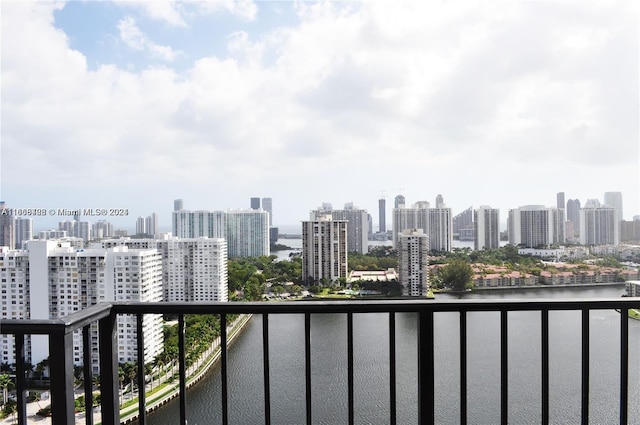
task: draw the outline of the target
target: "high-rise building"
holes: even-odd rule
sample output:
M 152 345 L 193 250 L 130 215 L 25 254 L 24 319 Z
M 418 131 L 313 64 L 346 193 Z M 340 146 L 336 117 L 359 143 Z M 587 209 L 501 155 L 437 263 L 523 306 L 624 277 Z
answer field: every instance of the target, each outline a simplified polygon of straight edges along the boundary
M 573 235 L 567 235 L 568 238 L 574 238 L 579 236 L 580 226 L 580 214 L 581 204 L 578 199 L 570 199 L 567 201 L 566 214 L 566 220 L 572 222 L 573 226 Z
M 378 202 L 379 206 L 379 232 L 386 232 L 386 201 L 384 198 L 380 198 Z
M 565 199 L 565 193 L 563 192 L 558 192 L 556 196 L 556 207 L 559 209 L 564 209 L 566 208 Z
M 427 295 L 428 291 L 428 270 L 429 236 L 421 229 L 406 229 L 398 235 L 398 256 L 399 280 L 403 287 L 403 294 L 416 297 L 423 297 Z
M 268 216 L 268 212 L 258 208 L 258 210 L 233 210 L 226 212 L 226 220 L 225 237 L 227 241 L 228 253 L 229 258 L 252 257 L 266 256 L 270 255 L 270 246 Z
M 145 218 L 145 226 L 146 234 L 151 235 L 149 236 L 154 237 L 159 233 L 158 230 L 158 216 L 155 212 Z
M 452 220 L 450 208 L 430 208 L 430 204 L 425 201 L 415 203 L 411 208 L 402 207 L 393 209 L 392 239 L 395 248 L 399 250 L 398 239 L 400 233 L 408 229 L 422 229 L 429 237 L 430 249 L 434 251 L 450 251 L 452 247 L 453 236 L 452 231 Z
M 394 208 L 399 208 L 404 205 L 405 205 L 406 201 L 404 196 L 400 194 L 396 196 L 394 202 Z
M 480 206 L 474 213 L 475 236 L 474 247 L 475 250 L 490 249 L 495 249 L 499 248 L 499 209 L 495 209 L 488 206 Z
M 226 302 L 228 298 L 227 245 L 225 239 L 193 238 L 184 239 L 173 237 L 159 239 L 118 239 L 106 240 L 101 243 L 103 247 L 110 248 L 118 246 L 125 246 L 131 249 L 156 249 L 162 254 L 163 270 L 163 300 L 170 302 L 188 302 L 207 301 Z
M 269 227 L 273 226 L 273 213 L 272 202 L 272 198 L 268 197 L 264 197 L 263 199 L 262 197 L 262 209 L 268 212 L 269 214 Z
M 100 220 L 92 225 L 92 235 L 94 240 L 98 240 L 114 236 L 114 232 L 113 225 L 109 222 L 104 220 Z M 40 237 L 40 239 L 51 239 L 51 237 Z M 62 236 L 53 236 L 56 237 L 64 237 Z
M 445 206 L 443 196 L 440 194 L 439 193 L 436 197 L 436 203 L 435 201 L 436 208 L 444 208 Z
M 18 217 L 15 221 L 15 242 L 16 248 L 25 250 L 26 246 L 25 242 L 33 239 L 33 220 L 30 218 L 26 218 Z
M 509 243 L 515 246 L 521 246 L 527 248 L 532 248 L 549 247 L 555 244 L 562 244 L 565 242 L 564 231 L 565 226 L 564 221 L 564 210 L 538 205 L 529 205 L 520 207 L 509 211 L 508 223 Z
M 226 226 L 226 213 L 222 211 L 197 211 L 181 210 L 172 212 L 172 234 L 177 237 L 182 238 L 195 238 L 199 237 L 218 238 L 224 238 Z
M 0 246 L 4 246 L 11 249 L 15 248 L 15 218 L 11 210 L 7 208 L 4 201 L 0 201 Z
M 136 221 L 136 234 L 139 235 L 143 235 L 147 234 L 146 223 L 145 217 L 141 216 L 139 216 Z
M 174 211 L 184 210 L 184 204 L 183 199 L 178 199 L 174 200 Z
M 8 278 L 1 279 L 0 287 L 11 287 L 14 294 L 11 300 L 0 299 L 0 317 L 24 319 L 54 319 L 66 316 L 100 302 L 117 301 L 130 301 L 155 302 L 162 301 L 162 267 L 161 256 L 157 250 L 128 250 L 125 246 L 109 249 L 98 248 L 78 250 L 67 242 L 51 240 L 39 241 L 29 241 L 26 251 L 11 250 L 0 252 L 0 261 L 5 265 L 0 274 L 6 273 Z M 143 330 L 145 341 L 145 362 L 151 361 L 163 349 L 162 318 L 157 315 L 145 315 Z M 131 320 L 125 317 L 118 317 L 118 356 L 120 362 L 137 361 L 136 327 L 126 326 Z M 30 362 L 35 363 L 48 356 L 48 346 L 46 338 L 39 336 L 29 336 L 27 342 Z M 1 336 L 0 361 L 11 363 L 14 354 L 12 337 Z M 73 334 L 74 342 L 73 360 L 76 365 L 82 362 L 82 335 L 80 331 Z M 97 347 L 94 343 L 92 365 L 94 372 L 98 369 Z
M 623 209 L 622 192 L 605 192 L 604 197 L 604 206 L 612 207 L 616 209 L 616 221 L 621 222 L 623 219 Z
M 357 208 L 353 206 L 353 203 L 347 203 L 344 210 L 340 210 L 326 209 L 322 207 L 310 212 L 310 220 L 315 221 L 325 216 L 331 216 L 333 220 L 346 220 L 349 224 L 347 227 L 347 248 L 349 252 L 357 252 L 363 254 L 368 253 L 368 240 L 369 218 L 367 210 Z
M 256 210 L 261 208 L 261 199 L 258 197 L 254 197 L 250 198 L 250 207 L 252 210 Z
M 450 208 L 443 207 L 439 208 L 429 208 L 429 218 L 428 233 L 430 250 L 439 252 L 444 251 L 451 251 L 453 242 L 452 223 L 452 214 Z
M 302 222 L 302 265 L 303 281 L 306 285 L 323 284 L 335 282 L 340 278 L 347 278 L 348 257 L 347 236 L 348 222 L 344 220 L 335 220 L 328 214 L 317 219 Z
M 620 243 L 636 244 L 640 244 L 640 217 L 635 216 L 633 221 L 621 221 L 620 232 Z
M 464 236 L 466 235 L 473 234 L 474 225 L 473 222 L 473 207 L 471 206 L 466 209 L 452 218 L 452 231 L 454 239 L 467 240 L 474 240 Z
M 613 207 L 598 207 L 596 208 L 585 208 L 580 211 L 581 215 L 581 220 L 580 243 L 584 245 L 619 245 L 619 223 L 617 220 L 617 209 Z

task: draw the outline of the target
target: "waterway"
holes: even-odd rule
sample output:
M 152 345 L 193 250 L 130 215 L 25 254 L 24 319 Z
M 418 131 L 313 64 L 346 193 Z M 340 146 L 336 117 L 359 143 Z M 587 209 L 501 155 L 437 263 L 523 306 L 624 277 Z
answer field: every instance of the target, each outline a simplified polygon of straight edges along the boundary
M 343 424 L 347 422 L 346 315 L 313 315 L 311 322 L 313 424 Z M 355 314 L 354 321 L 355 420 L 359 424 L 389 424 L 388 353 L 388 314 Z M 296 315 L 271 315 L 270 319 L 271 403 L 272 424 L 301 424 L 305 422 L 304 344 L 304 318 Z M 536 312 L 511 312 L 509 318 L 509 424 L 540 424 L 541 397 L 540 384 L 540 314 Z M 499 423 L 500 390 L 499 313 L 468 313 L 468 405 L 469 423 L 486 424 Z M 550 411 L 552 423 L 563 424 L 580 423 L 581 331 L 580 312 L 550 312 Z M 593 311 L 590 316 L 591 423 L 617 423 L 619 408 L 619 313 L 608 311 Z M 232 424 L 264 424 L 262 370 L 262 325 L 260 316 L 255 315 L 229 352 L 229 417 Z M 435 315 L 436 371 L 436 421 L 440 424 L 459 424 L 459 317 L 457 313 L 440 313 Z M 416 314 L 397 314 L 396 323 L 398 424 L 417 424 L 417 376 Z M 219 367 L 214 367 L 208 375 L 187 394 L 188 424 L 193 425 L 221 424 L 220 379 Z M 619 297 L 623 292 L 623 286 L 599 287 L 523 290 L 499 290 L 462 294 L 465 299 L 524 298 L 584 298 Z M 629 423 L 640 423 L 640 321 L 629 320 L 630 364 Z M 173 425 L 178 423 L 178 403 L 172 402 L 149 416 L 149 423 L 155 425 Z M 448 298 L 452 295 L 441 294 L 437 297 Z

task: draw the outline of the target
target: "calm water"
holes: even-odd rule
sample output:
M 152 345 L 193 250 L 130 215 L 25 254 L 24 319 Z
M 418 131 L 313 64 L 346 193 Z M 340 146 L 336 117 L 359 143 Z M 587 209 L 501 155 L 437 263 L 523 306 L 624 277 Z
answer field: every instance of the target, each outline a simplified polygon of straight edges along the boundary
M 313 423 L 318 424 L 344 424 L 347 416 L 346 315 L 315 315 L 311 322 Z M 356 424 L 388 424 L 388 314 L 359 314 L 354 316 L 355 394 Z M 305 422 L 304 373 L 304 318 L 292 315 L 271 315 L 270 320 L 270 340 L 272 424 L 301 424 Z M 534 424 L 540 422 L 540 335 L 539 312 L 509 313 L 509 423 Z M 499 418 L 499 313 L 469 313 L 468 318 L 468 374 L 469 423 L 496 424 Z M 580 312 L 550 312 L 550 339 L 551 421 L 560 424 L 579 423 L 580 403 Z M 229 353 L 229 394 L 230 424 L 263 424 L 263 410 L 261 317 L 255 316 Z M 618 423 L 619 315 L 614 311 L 591 312 L 591 423 Z M 458 317 L 457 313 L 439 313 L 435 317 L 436 358 L 436 419 L 439 424 L 457 424 L 459 417 L 458 362 L 459 358 Z M 398 314 L 396 318 L 397 337 L 398 424 L 417 423 L 416 314 Z M 188 421 L 190 425 L 220 424 L 220 370 L 216 368 L 188 394 Z M 618 288 L 578 288 L 547 290 L 497 291 L 467 294 L 464 298 L 534 298 L 619 297 L 624 289 Z M 630 320 L 630 423 L 640 423 L 640 374 L 635 353 L 640 353 L 640 321 Z M 178 408 L 175 402 L 149 416 L 149 424 L 172 425 L 178 422 Z

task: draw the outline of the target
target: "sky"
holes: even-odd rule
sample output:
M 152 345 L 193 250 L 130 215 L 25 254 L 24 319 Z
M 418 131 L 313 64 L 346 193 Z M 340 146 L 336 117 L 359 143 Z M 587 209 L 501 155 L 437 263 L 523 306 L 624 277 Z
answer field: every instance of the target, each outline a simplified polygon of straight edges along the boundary
M 102 216 L 118 227 L 134 227 L 136 218 L 157 212 L 161 227 L 169 228 L 174 199 L 183 198 L 186 210 L 220 210 L 249 208 L 251 197 L 272 197 L 274 225 L 292 225 L 309 218 L 309 211 L 328 201 L 336 209 L 348 202 L 368 210 L 378 226 L 378 198 L 387 198 L 387 228 L 395 195 L 402 193 L 408 204 L 428 200 L 433 206 L 439 193 L 455 215 L 470 206 L 489 205 L 499 209 L 504 223 L 509 209 L 532 204 L 556 206 L 556 192 L 565 192 L 565 199 L 600 199 L 609 191 L 622 191 L 625 220 L 640 214 L 639 12 L 637 2 L 517 1 L 500 2 L 430 1 L 303 2 L 299 1 L 8 1 L 1 1 L 0 199 L 12 208 L 127 209 L 128 217 Z M 35 230 L 53 228 L 64 217 L 50 216 L 35 219 Z

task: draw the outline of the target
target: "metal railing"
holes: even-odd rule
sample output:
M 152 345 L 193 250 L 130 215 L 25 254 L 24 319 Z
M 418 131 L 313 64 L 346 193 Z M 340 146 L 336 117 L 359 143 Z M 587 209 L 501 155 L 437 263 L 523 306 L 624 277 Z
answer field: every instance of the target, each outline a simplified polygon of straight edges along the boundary
M 549 311 L 581 311 L 581 423 L 589 424 L 589 313 L 593 310 L 614 309 L 620 311 L 620 359 L 619 422 L 628 423 L 629 365 L 629 343 L 628 310 L 640 308 L 640 299 L 623 299 L 526 301 L 506 300 L 428 301 L 424 300 L 390 301 L 322 301 L 275 303 L 120 303 L 100 304 L 57 320 L 0 320 L 0 333 L 15 335 L 18 424 L 26 424 L 25 335 L 48 335 L 50 355 L 51 412 L 54 424 L 74 424 L 73 331 L 83 330 L 84 382 L 92 382 L 90 326 L 98 322 L 101 405 L 102 424 L 118 424 L 120 420 L 116 319 L 118 315 L 131 314 L 137 317 L 138 343 L 138 364 L 143 364 L 144 341 L 141 321 L 145 314 L 166 314 L 178 316 L 179 354 L 179 386 L 180 424 L 186 424 L 186 398 L 187 382 L 184 338 L 185 314 L 215 314 L 221 317 L 221 408 L 223 425 L 228 423 L 227 354 L 227 314 L 262 314 L 264 423 L 271 424 L 269 337 L 269 314 L 299 314 L 304 316 L 306 424 L 312 424 L 311 371 L 311 314 L 347 314 L 347 352 L 348 424 L 354 424 L 354 392 L 353 313 L 389 313 L 389 424 L 396 424 L 396 313 L 418 313 L 417 339 L 418 353 L 418 423 L 431 424 L 435 422 L 434 381 L 434 314 L 445 312 L 459 312 L 460 362 L 460 424 L 467 424 L 467 312 L 500 312 L 500 420 L 503 425 L 508 423 L 509 382 L 508 377 L 508 313 L 518 311 L 540 311 L 541 347 L 541 423 L 549 424 Z M 142 425 L 146 424 L 144 373 L 138 373 L 138 421 Z M 85 385 L 85 401 L 91 407 L 92 385 Z M 93 425 L 93 415 L 86 414 L 86 424 Z

